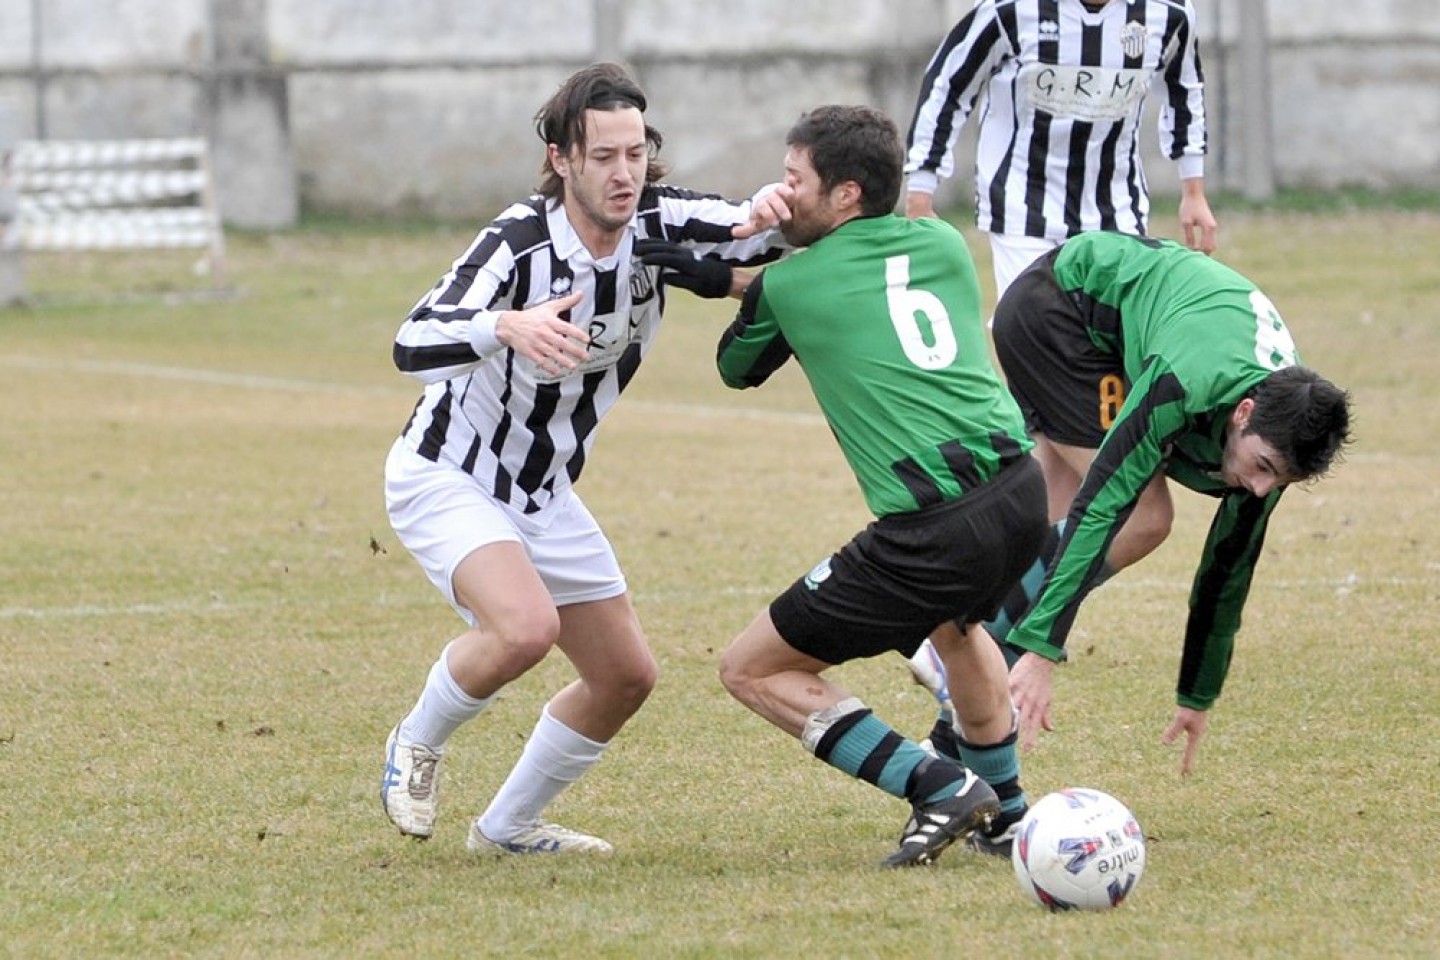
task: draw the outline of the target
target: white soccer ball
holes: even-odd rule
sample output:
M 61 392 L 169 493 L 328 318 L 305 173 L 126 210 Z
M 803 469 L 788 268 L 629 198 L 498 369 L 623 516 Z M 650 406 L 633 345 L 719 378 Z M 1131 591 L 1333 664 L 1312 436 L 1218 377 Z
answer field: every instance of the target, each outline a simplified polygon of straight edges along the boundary
M 1109 794 L 1089 788 L 1069 788 L 1046 795 L 1032 806 L 1020 823 L 1012 846 L 1012 861 L 1020 887 L 1038 903 L 1054 911 L 1076 909 L 1097 910 L 1115 907 L 1134 891 L 1143 873 L 1146 860 L 1145 840 L 1138 822 L 1127 807 Z

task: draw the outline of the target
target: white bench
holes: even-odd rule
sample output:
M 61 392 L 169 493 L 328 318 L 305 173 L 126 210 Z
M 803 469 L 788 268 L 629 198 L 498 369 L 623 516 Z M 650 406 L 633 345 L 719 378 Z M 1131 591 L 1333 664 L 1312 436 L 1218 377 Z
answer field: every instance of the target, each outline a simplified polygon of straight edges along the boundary
M 10 250 L 37 251 L 167 249 L 199 248 L 205 250 L 212 280 L 219 282 L 224 277 L 224 235 L 215 201 L 207 142 L 200 138 L 94 141 L 18 141 L 6 155 L 0 173 L 13 205 L 8 223 L 0 223 L 0 245 Z

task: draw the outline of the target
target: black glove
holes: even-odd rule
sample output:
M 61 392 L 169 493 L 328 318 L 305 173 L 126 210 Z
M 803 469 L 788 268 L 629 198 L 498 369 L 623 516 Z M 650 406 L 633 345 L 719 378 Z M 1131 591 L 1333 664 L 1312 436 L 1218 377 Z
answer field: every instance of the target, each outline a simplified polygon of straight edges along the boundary
M 667 271 L 663 276 L 666 283 L 689 290 L 703 298 L 720 298 L 730 295 L 733 271 L 730 265 L 715 259 L 698 257 L 687 247 L 671 241 L 656 239 L 644 239 L 635 241 L 633 254 L 648 266 L 658 266 Z

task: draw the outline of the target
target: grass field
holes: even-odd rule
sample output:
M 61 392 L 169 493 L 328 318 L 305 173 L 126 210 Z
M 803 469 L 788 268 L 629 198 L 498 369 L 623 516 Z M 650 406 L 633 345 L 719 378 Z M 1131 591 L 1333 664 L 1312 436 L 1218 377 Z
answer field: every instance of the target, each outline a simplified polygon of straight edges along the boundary
M 1440 558 L 1432 519 L 1440 515 L 1440 215 L 1376 211 L 1331 215 L 1225 211 L 1222 257 L 1261 283 L 1292 326 L 1306 361 L 1354 392 L 1358 442 L 1332 479 L 1288 496 L 1273 525 L 1225 695 L 1215 710 L 1196 776 L 1178 777 L 1179 750 L 1158 743 L 1170 716 L 1188 583 L 1211 505 L 1181 492 L 1176 534 L 1157 554 L 1102 589 L 1083 612 L 1057 685 L 1057 729 L 1024 759 L 1030 792 L 1089 784 L 1127 800 L 1150 838 L 1148 872 L 1131 901 L 1108 915 L 1048 915 L 1022 898 L 1008 864 L 953 851 L 931 870 L 878 871 L 905 817 L 903 805 L 826 767 L 728 698 L 714 677 L 718 652 L 769 598 L 867 520 L 857 491 L 795 370 L 760 392 L 727 393 L 712 371 L 713 345 L 730 308 L 678 294 L 661 343 L 603 432 L 580 488 L 619 550 L 663 673 L 655 695 L 595 771 L 558 801 L 555 818 L 614 841 L 616 856 L 600 861 L 470 859 L 464 831 L 508 770 L 544 699 L 570 677 L 558 654 L 506 691 L 493 709 L 451 741 L 438 836 L 426 845 L 405 841 L 386 824 L 376 799 L 385 733 L 410 705 L 437 650 L 460 626 L 389 531 L 379 493 L 382 458 L 418 393 L 388 362 L 398 320 L 469 238 L 459 229 L 327 227 L 230 239 L 234 297 L 200 298 L 186 259 L 116 256 L 32 261 L 33 307 L 0 311 L 0 780 L 9 785 L 0 808 L 0 955 L 16 957 L 1432 957 L 1439 954 L 1440 647 L 1434 643 Z M 903 730 L 927 730 L 931 704 L 895 658 L 843 666 L 836 675 Z

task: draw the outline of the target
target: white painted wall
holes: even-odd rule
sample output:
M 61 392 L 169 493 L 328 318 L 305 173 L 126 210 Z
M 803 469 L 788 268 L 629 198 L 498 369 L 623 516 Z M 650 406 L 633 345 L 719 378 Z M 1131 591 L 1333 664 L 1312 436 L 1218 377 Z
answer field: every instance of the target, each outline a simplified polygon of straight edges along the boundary
M 368 213 L 483 217 L 535 185 L 541 153 L 530 118 L 564 75 L 592 59 L 614 57 L 632 64 L 651 98 L 650 118 L 664 133 L 673 182 L 739 195 L 776 175 L 784 132 L 802 109 L 824 102 L 868 102 L 883 107 L 907 125 L 921 70 L 937 42 L 971 0 L 730 0 L 718 4 L 683 0 L 254 0 L 0 0 L 0 108 L 26 136 L 101 138 L 202 133 L 219 137 L 222 204 L 230 221 L 248 225 L 283 225 L 299 200 L 315 209 Z M 1267 0 L 1275 179 L 1281 186 L 1440 186 L 1440 4 L 1433 0 Z M 1239 4 L 1257 0 L 1198 0 L 1212 120 L 1211 188 L 1240 185 L 1243 172 L 1238 105 L 1247 93 L 1238 72 Z M 1173 166 L 1154 155 L 1156 136 L 1146 131 L 1147 171 L 1157 193 L 1175 190 Z M 968 201 L 968 168 L 942 190 L 941 201 Z M 254 36 L 215 35 L 238 18 L 254 27 Z

